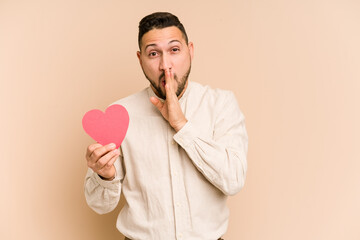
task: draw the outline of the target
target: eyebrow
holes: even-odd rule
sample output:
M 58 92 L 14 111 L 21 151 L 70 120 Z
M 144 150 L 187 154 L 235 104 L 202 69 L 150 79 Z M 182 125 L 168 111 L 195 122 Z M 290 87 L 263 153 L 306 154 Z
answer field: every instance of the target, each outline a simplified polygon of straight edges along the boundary
M 154 43 L 153 44 L 149 44 L 145 47 L 144 51 L 146 51 L 147 48 L 152 46 L 156 47 L 158 45 Z M 177 42 L 181 44 L 182 46 L 182 43 L 178 40 L 172 40 L 167 44 L 170 44 L 174 42 Z

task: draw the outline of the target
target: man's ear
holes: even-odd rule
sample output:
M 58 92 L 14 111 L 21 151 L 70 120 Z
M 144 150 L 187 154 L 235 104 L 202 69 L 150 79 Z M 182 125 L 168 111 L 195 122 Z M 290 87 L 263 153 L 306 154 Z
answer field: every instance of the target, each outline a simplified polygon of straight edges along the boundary
M 193 60 L 194 54 L 194 46 L 192 42 L 189 42 L 188 45 L 190 55 L 191 59 L 192 60 Z
M 142 66 L 141 53 L 140 51 L 137 51 L 137 56 L 139 60 L 140 65 Z

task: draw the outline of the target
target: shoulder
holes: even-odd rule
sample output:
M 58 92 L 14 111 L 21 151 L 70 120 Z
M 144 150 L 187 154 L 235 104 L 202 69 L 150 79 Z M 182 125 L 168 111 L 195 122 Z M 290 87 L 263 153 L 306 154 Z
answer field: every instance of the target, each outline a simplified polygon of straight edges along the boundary
M 138 101 L 142 101 L 143 98 L 146 98 L 147 94 L 147 92 L 146 88 L 141 91 L 128 96 L 124 98 L 119 99 L 111 104 L 110 105 L 116 104 L 125 105 L 131 105 Z
M 239 107 L 237 99 L 233 91 L 216 88 L 213 88 L 209 86 L 204 86 L 200 84 L 195 82 L 191 82 L 189 94 L 188 99 L 188 103 L 196 106 L 196 109 L 204 109 L 204 108 L 208 109 L 215 115 L 219 117 L 229 116 L 236 117 L 243 119 L 244 117 Z
M 231 91 L 217 88 L 213 88 L 208 85 L 203 85 L 199 83 L 195 82 L 190 82 L 191 91 L 190 92 L 189 97 L 194 97 L 202 99 L 206 99 L 206 101 L 210 101 L 211 102 L 215 105 L 222 105 L 228 103 L 226 102 L 231 102 L 236 101 L 236 99 L 235 94 Z
M 151 111 L 152 111 L 152 105 L 150 101 L 149 102 L 148 88 L 146 88 L 141 91 L 123 98 L 116 101 L 109 105 L 111 105 L 118 104 L 124 106 L 130 114 L 146 114 L 146 112 Z

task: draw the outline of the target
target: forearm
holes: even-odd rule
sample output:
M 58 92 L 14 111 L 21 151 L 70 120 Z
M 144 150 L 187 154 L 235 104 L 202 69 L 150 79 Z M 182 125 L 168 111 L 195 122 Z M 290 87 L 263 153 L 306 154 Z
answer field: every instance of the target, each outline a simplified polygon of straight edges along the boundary
M 119 201 L 121 190 L 121 184 L 120 179 L 116 177 L 110 181 L 103 180 L 94 172 L 89 168 L 85 180 L 85 197 L 88 204 L 90 208 L 91 208 L 96 212 L 100 214 L 104 214 L 112 211 L 117 205 Z
M 246 175 L 247 165 L 246 159 L 247 149 L 247 136 L 245 126 L 241 123 L 233 133 L 229 136 L 223 137 L 221 140 L 217 141 L 203 134 L 189 122 L 188 122 L 180 132 L 174 136 L 175 141 L 185 150 L 195 166 L 213 185 L 222 191 L 225 195 L 234 195 L 243 187 Z

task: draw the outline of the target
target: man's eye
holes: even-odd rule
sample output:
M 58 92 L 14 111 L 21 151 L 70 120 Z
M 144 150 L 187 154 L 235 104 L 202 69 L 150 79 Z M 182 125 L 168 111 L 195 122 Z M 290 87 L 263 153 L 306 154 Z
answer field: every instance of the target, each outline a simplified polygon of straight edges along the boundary
M 149 55 L 151 57 L 153 57 L 157 55 L 157 53 L 155 52 L 150 52 Z
M 181 50 L 178 48 L 173 48 L 172 50 L 173 52 L 177 52 Z

